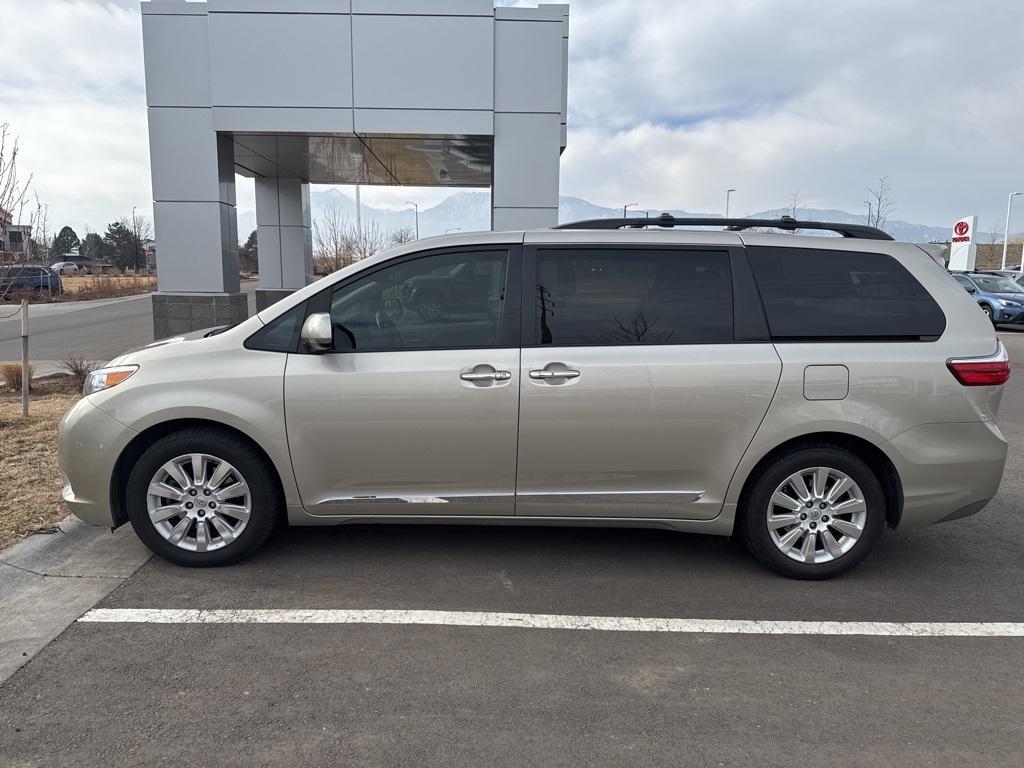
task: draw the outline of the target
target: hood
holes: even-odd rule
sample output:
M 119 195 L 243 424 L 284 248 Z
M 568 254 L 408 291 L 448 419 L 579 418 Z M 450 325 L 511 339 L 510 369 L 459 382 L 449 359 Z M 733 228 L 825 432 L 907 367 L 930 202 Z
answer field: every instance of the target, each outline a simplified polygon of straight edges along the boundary
M 158 340 L 146 345 L 130 349 L 122 353 L 108 363 L 108 365 L 116 365 L 128 362 L 127 358 L 132 357 L 137 358 L 140 354 L 144 355 L 149 351 L 172 345 L 198 341 L 217 335 L 233 326 L 223 325 L 203 329 Z

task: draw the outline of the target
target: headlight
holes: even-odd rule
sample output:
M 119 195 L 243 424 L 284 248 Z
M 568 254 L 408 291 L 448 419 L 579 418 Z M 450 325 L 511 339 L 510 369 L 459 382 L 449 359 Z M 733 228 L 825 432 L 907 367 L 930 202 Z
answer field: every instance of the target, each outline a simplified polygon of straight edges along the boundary
M 1019 307 L 1022 305 L 1019 303 L 1014 301 L 1003 299 L 998 299 L 998 301 L 1002 306 L 1007 307 Z
M 83 389 L 83 396 L 89 395 L 107 389 L 123 382 L 132 376 L 138 369 L 139 365 L 126 365 L 99 369 L 91 372 L 87 377 Z

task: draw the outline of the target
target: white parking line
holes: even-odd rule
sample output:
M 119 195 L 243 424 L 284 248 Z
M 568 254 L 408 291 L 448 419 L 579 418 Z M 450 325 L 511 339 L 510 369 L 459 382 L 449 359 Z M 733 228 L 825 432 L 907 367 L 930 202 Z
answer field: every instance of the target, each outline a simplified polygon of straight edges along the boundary
M 919 637 L 1024 637 L 1024 622 L 871 622 L 849 621 L 773 621 L 657 618 L 419 610 L 247 609 L 232 610 L 150 609 L 92 609 L 80 618 L 78 622 L 91 623 L 205 624 L 341 624 L 416 625 L 545 629 L 658 633 L 787 635 L 829 635 Z

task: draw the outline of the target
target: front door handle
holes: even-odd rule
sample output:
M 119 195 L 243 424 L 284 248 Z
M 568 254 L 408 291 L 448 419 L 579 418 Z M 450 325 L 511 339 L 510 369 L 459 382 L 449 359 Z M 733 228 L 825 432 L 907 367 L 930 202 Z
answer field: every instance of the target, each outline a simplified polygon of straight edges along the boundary
M 570 369 L 560 370 L 537 369 L 529 371 L 529 377 L 534 380 L 563 379 L 573 379 L 577 378 L 581 375 L 579 371 Z
M 511 379 L 512 375 L 510 371 L 498 370 L 497 371 L 473 372 L 461 373 L 460 378 L 465 381 L 471 382 L 494 381 L 506 381 Z

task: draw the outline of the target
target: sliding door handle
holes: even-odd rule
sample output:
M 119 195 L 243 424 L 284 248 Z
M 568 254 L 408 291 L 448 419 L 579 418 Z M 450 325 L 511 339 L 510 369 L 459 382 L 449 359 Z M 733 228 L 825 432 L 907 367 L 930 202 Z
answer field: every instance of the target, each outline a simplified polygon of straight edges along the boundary
M 473 382 L 490 381 L 506 381 L 511 379 L 512 375 L 510 371 L 498 370 L 500 371 L 480 372 L 469 372 L 461 374 L 460 377 L 463 381 Z
M 574 379 L 580 376 L 580 371 L 571 369 L 561 370 L 538 369 L 529 371 L 529 377 L 534 380 L 563 379 Z

